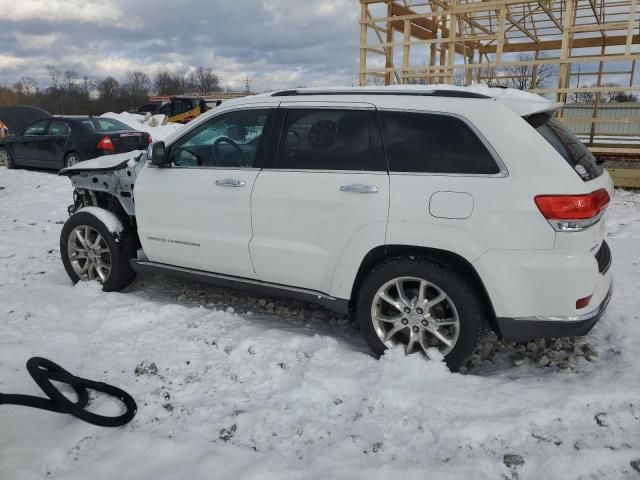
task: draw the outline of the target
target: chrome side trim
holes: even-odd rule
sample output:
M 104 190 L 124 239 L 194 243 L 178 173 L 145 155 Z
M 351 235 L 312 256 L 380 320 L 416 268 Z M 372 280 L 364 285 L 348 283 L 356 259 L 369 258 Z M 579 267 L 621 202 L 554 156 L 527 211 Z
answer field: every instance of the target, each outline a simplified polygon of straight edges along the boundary
M 523 317 L 512 318 L 516 321 L 538 321 L 561 322 L 582 322 L 591 320 L 599 316 L 603 313 L 610 301 L 613 293 L 613 285 L 611 285 L 607 294 L 603 300 L 597 308 L 585 314 L 572 316 L 545 316 Z
M 288 297 L 319 304 L 339 313 L 346 314 L 349 310 L 349 300 L 336 298 L 324 293 L 312 290 L 239 277 L 221 274 L 138 259 L 133 259 L 129 262 L 134 270 L 139 273 L 162 274 L 224 287 L 257 291 L 267 295 Z
M 340 191 L 345 192 L 359 193 L 368 194 L 377 193 L 379 192 L 379 188 L 373 185 L 357 184 L 352 184 L 348 185 L 340 186 Z

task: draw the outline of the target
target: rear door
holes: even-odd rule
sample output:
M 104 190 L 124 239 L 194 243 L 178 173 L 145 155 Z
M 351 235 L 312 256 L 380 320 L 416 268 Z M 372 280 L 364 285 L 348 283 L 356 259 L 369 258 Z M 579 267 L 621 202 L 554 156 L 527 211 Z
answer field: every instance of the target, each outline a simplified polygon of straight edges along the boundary
M 190 130 L 167 147 L 167 152 L 174 165 L 170 168 L 147 167 L 142 170 L 135 184 L 136 214 L 140 239 L 144 250 L 150 261 L 245 278 L 256 278 L 249 254 L 249 242 L 252 236 L 250 199 L 255 180 L 268 154 L 267 145 L 275 107 L 252 105 L 252 108 L 223 112 Z
M 386 164 L 381 147 L 381 138 L 374 105 L 362 103 L 335 103 L 329 108 L 313 102 L 282 102 L 279 112 L 281 137 L 275 164 L 261 172 L 254 187 L 252 198 L 253 237 L 250 244 L 251 256 L 258 279 L 269 282 L 299 287 L 330 294 L 332 279 L 338 263 L 359 263 L 368 250 L 368 245 L 384 245 L 389 201 L 389 183 Z M 356 250 L 355 254 L 342 254 Z
M 64 156 L 67 150 L 67 146 L 69 142 L 70 130 L 67 121 L 60 119 L 52 119 L 49 124 L 46 133 L 39 142 L 40 146 L 41 156 L 43 164 L 51 168 L 63 168 Z

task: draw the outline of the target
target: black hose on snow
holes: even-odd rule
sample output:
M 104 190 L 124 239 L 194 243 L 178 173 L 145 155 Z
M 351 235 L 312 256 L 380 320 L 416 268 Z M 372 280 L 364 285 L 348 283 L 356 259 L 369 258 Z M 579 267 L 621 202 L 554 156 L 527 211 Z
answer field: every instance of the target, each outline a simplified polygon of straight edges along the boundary
M 136 403 L 130 395 L 124 391 L 111 385 L 74 376 L 52 361 L 39 357 L 33 357 L 27 361 L 26 367 L 32 378 L 50 399 L 20 394 L 0 394 L 0 404 L 10 404 L 36 408 L 58 413 L 67 413 L 79 419 L 94 425 L 105 427 L 117 427 L 122 426 L 132 420 L 137 411 Z M 126 408 L 126 412 L 122 416 L 112 417 L 95 414 L 85 410 L 89 400 L 87 389 L 91 389 L 116 398 L 122 402 Z M 60 382 L 70 385 L 78 397 L 75 403 L 66 398 L 50 381 Z

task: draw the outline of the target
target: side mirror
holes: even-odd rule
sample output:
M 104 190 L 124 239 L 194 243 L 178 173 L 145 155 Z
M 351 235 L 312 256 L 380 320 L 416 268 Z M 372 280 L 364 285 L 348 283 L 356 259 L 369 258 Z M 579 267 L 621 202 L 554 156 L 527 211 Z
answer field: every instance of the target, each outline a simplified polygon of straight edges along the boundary
M 166 158 L 166 149 L 165 145 L 163 141 L 159 141 L 151 144 L 148 149 L 147 153 L 147 157 L 151 165 L 158 167 L 164 167 L 169 166 L 168 162 L 168 158 Z

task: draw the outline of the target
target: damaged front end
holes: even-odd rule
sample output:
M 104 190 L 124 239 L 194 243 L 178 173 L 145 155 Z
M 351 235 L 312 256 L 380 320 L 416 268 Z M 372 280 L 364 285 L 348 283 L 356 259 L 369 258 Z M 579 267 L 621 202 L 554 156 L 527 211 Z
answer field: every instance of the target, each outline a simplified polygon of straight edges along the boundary
M 102 157 L 86 161 L 64 169 L 59 172 L 60 175 L 69 177 L 74 188 L 73 204 L 68 207 L 68 214 L 72 215 L 81 208 L 90 207 L 101 207 L 114 213 L 119 217 L 128 217 L 132 222 L 135 215 L 135 208 L 133 195 L 135 182 L 138 172 L 144 165 L 146 155 L 144 151 L 134 151 L 127 153 Z

